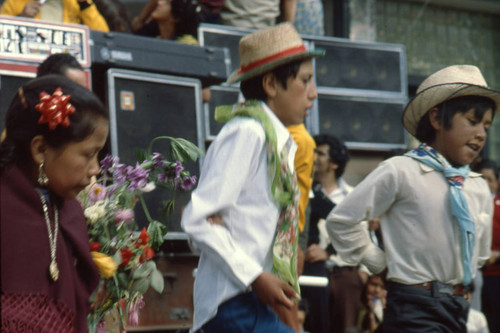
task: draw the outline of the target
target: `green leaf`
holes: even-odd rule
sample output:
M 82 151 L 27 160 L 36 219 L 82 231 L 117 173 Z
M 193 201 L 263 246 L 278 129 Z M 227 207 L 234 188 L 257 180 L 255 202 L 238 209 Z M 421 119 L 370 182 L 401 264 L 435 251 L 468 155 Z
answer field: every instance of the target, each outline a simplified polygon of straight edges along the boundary
M 166 200 L 162 202 L 161 207 L 161 212 L 162 216 L 167 217 L 170 215 L 171 215 L 175 208 L 175 201 L 173 200 Z
M 135 279 L 140 279 L 148 277 L 156 267 L 155 263 L 152 261 L 148 261 L 143 264 L 139 266 L 133 271 L 132 278 Z
M 164 239 L 165 234 L 166 235 L 167 231 L 167 227 L 160 222 L 155 220 L 154 220 L 148 225 L 147 232 L 150 234 L 151 246 L 155 251 L 157 251 L 163 243 Z
M 182 138 L 176 138 L 171 140 L 171 151 L 173 160 L 177 160 L 182 162 L 188 160 L 194 162 L 200 157 L 203 153 L 197 146 L 189 141 Z
M 113 256 L 113 260 L 117 263 L 115 264 L 120 265 L 122 262 L 121 252 L 120 251 L 116 251 L 114 255 Z
M 147 150 L 141 149 L 136 149 L 136 154 L 138 162 L 141 163 L 144 161 L 148 159 L 148 155 L 146 151 Z
M 164 279 L 162 273 L 158 270 L 157 269 L 153 271 L 151 277 L 151 287 L 156 291 L 161 294 L 164 288 Z
M 136 291 L 142 294 L 146 293 L 149 288 L 150 284 L 150 280 L 147 278 L 143 278 L 133 282 L 132 287 L 131 286 L 132 291 Z
M 123 272 L 119 272 L 117 275 L 118 285 L 119 283 L 120 288 L 127 290 L 129 286 L 128 278 L 128 274 L 127 274 Z

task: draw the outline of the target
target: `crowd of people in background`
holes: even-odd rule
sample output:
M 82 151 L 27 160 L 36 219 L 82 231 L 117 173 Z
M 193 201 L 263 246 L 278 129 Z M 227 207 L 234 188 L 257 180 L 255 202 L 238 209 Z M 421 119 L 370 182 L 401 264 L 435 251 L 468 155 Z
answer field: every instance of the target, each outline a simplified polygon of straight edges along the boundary
M 280 22 L 293 22 L 299 33 L 319 35 L 324 35 L 323 5 L 321 0 L 261 0 L 257 1 L 225 0 L 149 0 L 139 14 L 130 12 L 125 4 L 119 0 L 48 0 L 44 1 L 32 0 L 5 0 L 0 2 L 0 14 L 39 19 L 47 21 L 83 24 L 94 30 L 122 32 L 128 32 L 136 34 L 174 40 L 187 36 L 196 40 L 197 36 L 197 28 L 200 22 L 258 29 L 272 26 Z
M 423 144 L 403 156 L 396 156 L 384 162 L 359 185 L 352 187 L 342 178 L 349 167 L 349 151 L 343 141 L 333 135 L 310 136 L 303 123 L 304 113 L 291 114 L 293 100 L 307 109 L 317 96 L 309 61 L 323 52 L 304 50 L 290 56 L 286 45 L 277 45 L 279 40 L 266 40 L 277 56 L 263 65 L 259 47 L 267 37 L 252 35 L 243 42 L 248 47 L 240 56 L 242 69 L 228 80 L 239 83 L 245 97 L 260 103 L 241 104 L 224 117 L 227 124 L 208 152 L 200 184 L 183 216 L 183 228 L 201 248 L 202 254 L 195 294 L 195 328 L 216 333 L 236 318 L 243 325 L 252 325 L 252 317 L 232 317 L 231 307 L 257 307 L 262 331 L 319 333 L 416 332 L 424 326 L 461 333 L 464 326 L 469 333 L 500 332 L 500 217 L 499 167 L 494 161 L 478 156 L 486 138 L 486 133 L 471 135 L 464 144 L 459 137 L 476 129 L 486 132 L 498 110 L 498 93 L 487 88 L 480 72 L 474 66 L 452 66 L 430 76 L 417 91 L 417 97 L 408 103 L 403 120 L 405 128 Z M 73 164 L 55 159 L 51 153 L 64 145 L 63 154 L 71 154 L 78 144 L 86 144 L 96 151 L 102 150 L 107 134 L 107 114 L 95 96 L 84 88 L 88 83 L 80 65 L 70 55 L 55 55 L 39 67 L 38 78 L 17 93 L 7 115 L 8 140 L 3 132 L 0 156 L 3 191 L 12 192 L 12 200 L 2 204 L 2 220 L 18 215 L 18 210 L 3 210 L 8 205 L 25 210 L 28 225 L 34 205 L 51 207 L 50 217 L 57 219 L 57 207 L 67 207 L 59 212 L 64 244 L 61 271 L 66 286 L 77 293 L 53 289 L 42 275 L 25 276 L 24 268 L 33 265 L 8 262 L 23 279 L 2 275 L 2 304 L 15 305 L 38 291 L 24 287 L 37 277 L 48 284 L 36 286 L 48 292 L 49 299 L 35 300 L 46 303 L 56 314 L 55 324 L 83 332 L 88 295 L 95 286 L 96 272 L 84 247 L 81 214 L 71 223 L 75 193 L 95 172 L 95 155 L 85 164 L 86 172 L 77 180 L 58 180 L 57 170 Z M 198 25 L 203 22 L 260 29 L 275 27 L 299 48 L 304 46 L 297 33 L 324 35 L 323 9 L 321 0 L 149 0 L 139 14 L 132 19 L 120 0 L 48 0 L 44 1 L 6 0 L 1 4 L 0 14 L 26 17 L 50 21 L 84 24 L 95 30 L 125 32 L 196 45 Z M 75 96 L 72 103 L 84 118 L 72 120 L 69 129 L 48 130 L 33 120 L 39 92 L 56 86 Z M 274 205 L 272 199 L 281 200 L 277 193 L 273 198 L 257 195 L 268 192 L 267 181 L 270 160 L 283 162 L 277 173 L 269 176 L 278 179 L 278 188 L 290 197 L 280 205 L 298 213 L 288 216 Z M 323 287 L 299 287 L 293 274 L 323 277 L 329 282 Z M 297 244 L 275 243 L 277 218 L 295 241 L 294 227 L 298 229 Z M 449 192 L 459 208 L 448 209 L 431 202 Z M 435 310 L 427 298 L 431 295 L 445 308 L 454 302 L 455 310 Z M 42 241 L 7 243 L 22 252 Z M 236 215 L 250 224 L 256 219 L 269 220 L 267 225 L 238 226 Z M 56 181 L 48 187 L 39 178 L 42 168 Z M 461 179 L 461 183 L 442 181 L 448 172 Z M 23 225 L 8 230 L 2 222 L 2 234 L 16 234 Z M 277 248 L 291 254 L 286 262 L 273 251 Z M 463 90 L 445 91 L 443 86 L 463 84 Z M 474 152 L 466 151 L 448 143 L 460 142 Z M 86 119 L 96 119 L 95 128 L 86 128 Z M 205 86 L 203 100 L 210 100 L 210 90 Z M 33 309 L 28 307 L 21 320 L 27 320 Z M 76 266 L 70 264 L 71 254 L 79 260 Z M 461 205 L 465 198 L 472 203 L 468 209 Z M 467 305 L 474 296 L 481 296 L 478 302 Z M 483 178 L 487 181 L 490 193 L 485 193 Z M 434 174 L 432 184 L 423 174 Z M 30 194 L 27 198 L 16 189 L 21 188 Z M 428 224 L 436 216 L 440 216 L 439 223 Z M 242 244 L 252 249 L 249 253 L 241 250 Z M 57 143 L 56 135 L 63 135 L 64 141 Z M 303 94 L 301 101 L 290 90 Z M 246 244 L 253 235 L 257 244 Z M 290 159 L 287 150 L 297 152 Z M 2 237 L 2 251 L 7 244 Z M 290 137 L 296 143 L 287 145 Z M 8 261 L 2 255 L 2 266 Z

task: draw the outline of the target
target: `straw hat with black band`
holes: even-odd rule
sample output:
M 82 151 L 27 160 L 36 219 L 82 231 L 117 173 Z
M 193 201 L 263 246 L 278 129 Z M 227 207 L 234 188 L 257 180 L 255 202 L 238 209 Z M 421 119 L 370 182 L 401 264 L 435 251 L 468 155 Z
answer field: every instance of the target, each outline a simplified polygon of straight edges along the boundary
M 309 50 L 308 51 L 302 39 L 291 23 L 283 23 L 273 27 L 257 31 L 241 38 L 239 45 L 240 68 L 231 75 L 227 82 L 232 83 L 243 81 L 269 71 L 278 66 L 300 59 L 325 55 L 325 51 L 321 49 Z
M 495 111 L 499 113 L 500 103 L 500 92 L 489 88 L 479 69 L 475 66 L 469 65 L 454 65 L 445 68 L 431 75 L 422 82 L 418 88 L 415 96 L 407 105 L 403 113 L 403 124 L 410 134 L 415 136 L 420 119 L 432 108 L 448 100 L 459 97 L 466 96 L 483 96 L 492 100 L 495 104 Z

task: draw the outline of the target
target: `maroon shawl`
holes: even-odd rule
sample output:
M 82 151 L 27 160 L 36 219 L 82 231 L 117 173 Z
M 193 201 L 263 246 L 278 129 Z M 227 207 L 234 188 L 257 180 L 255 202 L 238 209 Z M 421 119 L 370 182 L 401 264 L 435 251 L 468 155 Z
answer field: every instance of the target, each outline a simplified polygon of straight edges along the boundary
M 89 243 L 86 222 L 79 202 L 74 199 L 58 202 L 60 226 L 57 241 L 57 261 L 60 272 L 59 279 L 54 283 L 49 275 L 48 268 L 51 261 L 47 228 L 39 195 L 24 174 L 15 167 L 7 167 L 0 177 L 1 285 L 1 308 L 2 332 L 87 332 L 87 315 L 89 311 L 89 297 L 98 284 L 98 272 L 90 254 Z M 48 204 L 53 229 L 54 218 L 52 204 Z

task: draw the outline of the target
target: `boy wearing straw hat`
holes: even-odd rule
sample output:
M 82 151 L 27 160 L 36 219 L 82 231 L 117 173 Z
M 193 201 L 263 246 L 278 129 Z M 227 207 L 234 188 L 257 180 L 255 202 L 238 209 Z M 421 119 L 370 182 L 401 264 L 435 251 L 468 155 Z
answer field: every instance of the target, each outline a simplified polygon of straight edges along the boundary
M 221 106 L 216 109 L 216 119 L 227 122 L 209 148 L 201 172 L 199 184 L 184 212 L 181 225 L 201 252 L 194 288 L 194 316 L 193 331 L 208 332 L 294 332 L 297 328 L 296 315 L 291 310 L 300 297 L 297 279 L 298 205 L 299 193 L 294 168 L 295 144 L 285 126 L 302 123 L 317 94 L 313 76 L 312 57 L 322 55 L 325 51 L 317 50 L 309 51 L 291 24 L 285 23 L 244 36 L 239 45 L 241 68 L 229 78 L 228 83 L 241 81 L 241 90 L 247 101 L 233 106 Z
M 466 323 L 469 304 L 463 296 L 476 271 L 490 256 L 492 205 L 487 183 L 478 174 L 470 171 L 469 165 L 479 154 L 485 144 L 489 127 L 500 103 L 500 92 L 489 89 L 479 69 L 469 65 L 458 65 L 445 68 L 431 75 L 419 86 L 416 96 L 409 103 L 403 113 L 403 126 L 423 144 L 402 156 L 394 157 L 385 161 L 361 182 L 347 198 L 331 212 L 327 219 L 327 228 L 337 251 L 348 262 L 364 264 L 375 273 L 383 271 L 387 265 L 388 295 L 383 325 L 384 332 L 466 332 Z M 385 252 L 372 244 L 360 221 L 379 217 L 384 240 Z

